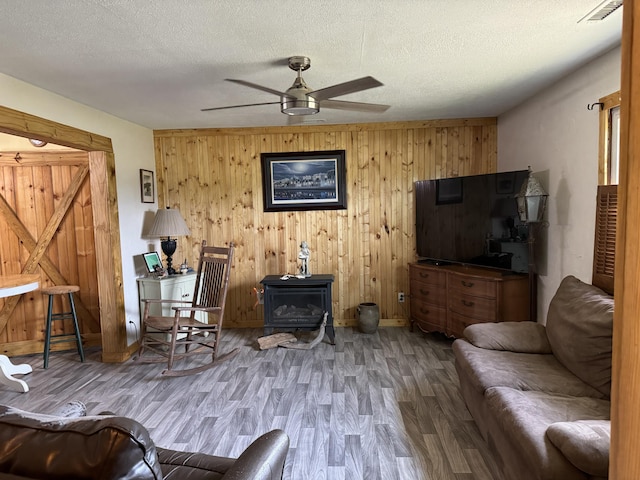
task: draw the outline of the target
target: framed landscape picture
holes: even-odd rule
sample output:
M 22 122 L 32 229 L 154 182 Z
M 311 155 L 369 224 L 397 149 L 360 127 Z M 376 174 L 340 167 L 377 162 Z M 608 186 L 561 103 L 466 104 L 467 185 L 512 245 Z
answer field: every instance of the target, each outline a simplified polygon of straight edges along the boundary
M 341 209 L 346 209 L 346 163 L 344 150 L 325 151 L 284 153 L 261 153 L 263 180 L 264 211 L 287 211 Z

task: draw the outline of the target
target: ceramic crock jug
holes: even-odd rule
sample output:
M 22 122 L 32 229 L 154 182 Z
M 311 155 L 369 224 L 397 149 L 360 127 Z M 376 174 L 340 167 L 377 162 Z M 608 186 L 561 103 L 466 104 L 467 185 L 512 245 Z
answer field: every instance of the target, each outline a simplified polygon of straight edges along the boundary
M 379 322 L 379 311 L 378 304 L 367 302 L 365 303 L 361 303 L 357 308 L 357 313 L 359 328 L 362 333 L 372 334 L 376 332 Z

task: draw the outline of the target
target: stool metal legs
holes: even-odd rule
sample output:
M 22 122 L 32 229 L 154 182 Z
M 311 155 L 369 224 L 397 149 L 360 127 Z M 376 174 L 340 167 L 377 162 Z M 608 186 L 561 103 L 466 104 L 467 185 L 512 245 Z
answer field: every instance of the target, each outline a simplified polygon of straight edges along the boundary
M 49 354 L 51 339 L 52 315 L 53 305 L 53 295 L 48 295 L 48 310 L 47 315 L 45 336 L 44 359 L 44 369 L 48 368 L 48 364 Z
M 81 337 L 73 297 L 73 293 L 68 293 L 68 296 L 71 310 L 69 312 L 53 313 L 53 294 L 49 295 L 47 319 L 46 324 L 45 344 L 44 353 L 44 369 L 48 368 L 49 355 L 50 351 L 50 346 L 52 342 L 53 337 L 67 337 L 67 334 L 51 335 L 52 326 L 52 322 L 58 320 L 72 319 L 74 327 L 77 348 L 81 361 L 84 362 L 84 355 Z M 65 341 L 63 340 L 53 340 L 54 342 Z
M 81 336 L 80 335 L 79 324 L 78 324 L 73 295 L 72 293 L 69 293 L 69 298 L 71 309 L 72 317 L 74 325 L 76 340 L 77 347 L 78 353 L 81 359 L 81 362 L 85 362 Z

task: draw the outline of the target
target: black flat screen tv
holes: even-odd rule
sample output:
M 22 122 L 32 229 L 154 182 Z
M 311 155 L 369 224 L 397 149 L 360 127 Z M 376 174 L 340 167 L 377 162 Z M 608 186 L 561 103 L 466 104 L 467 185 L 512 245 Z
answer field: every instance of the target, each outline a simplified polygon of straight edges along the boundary
M 440 264 L 450 263 L 481 266 L 522 273 L 528 272 L 528 226 L 519 221 L 515 197 L 528 175 L 528 170 L 515 171 L 415 182 L 415 202 L 416 245 L 419 261 Z

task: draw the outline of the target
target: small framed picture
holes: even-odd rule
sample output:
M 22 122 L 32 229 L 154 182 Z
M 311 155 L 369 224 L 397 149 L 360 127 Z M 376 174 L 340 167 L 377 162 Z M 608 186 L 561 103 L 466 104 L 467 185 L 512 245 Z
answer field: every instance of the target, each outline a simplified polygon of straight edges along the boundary
M 153 171 L 148 170 L 140 169 L 140 177 L 141 199 L 142 203 L 154 203 L 155 199 L 154 188 L 154 175 Z
M 142 254 L 148 273 L 156 273 L 162 270 L 162 262 L 160 257 L 157 252 L 151 252 Z

